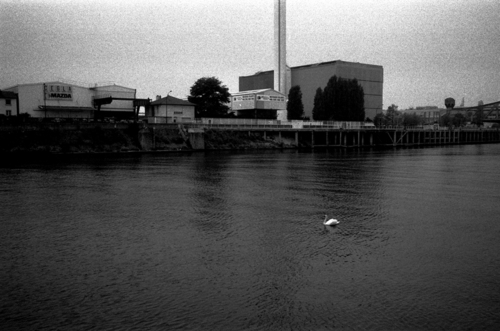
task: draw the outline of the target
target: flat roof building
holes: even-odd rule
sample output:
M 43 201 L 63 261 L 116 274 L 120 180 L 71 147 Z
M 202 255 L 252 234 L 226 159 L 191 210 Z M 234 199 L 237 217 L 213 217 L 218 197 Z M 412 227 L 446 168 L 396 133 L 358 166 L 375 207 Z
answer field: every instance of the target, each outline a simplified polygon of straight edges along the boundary
M 281 110 L 286 109 L 286 96 L 283 94 L 271 88 L 266 89 L 243 91 L 233 93 L 230 98 L 230 108 L 235 112 L 238 117 L 243 118 L 279 119 L 278 111 Z
M 18 94 L 19 109 L 19 113 L 26 113 L 35 118 L 94 118 L 96 110 L 99 109 L 102 116 L 117 117 L 121 117 L 133 115 L 135 110 L 134 101 L 137 90 L 117 85 L 113 85 L 86 87 L 54 80 L 53 82 L 22 84 L 7 88 L 3 91 L 9 91 Z M 95 99 L 111 98 L 114 99 L 106 104 L 102 104 L 99 108 L 94 103 Z
M 314 104 L 314 99 L 317 88 L 324 88 L 331 77 L 335 75 L 342 78 L 349 79 L 357 79 L 358 83 L 363 87 L 364 93 L 364 99 L 365 117 L 373 119 L 377 113 L 382 112 L 383 96 L 383 67 L 379 65 L 375 65 L 342 61 L 338 60 L 294 67 L 291 67 L 291 86 L 299 85 L 301 89 L 305 116 L 312 119 L 312 111 Z M 253 75 L 239 77 L 239 91 L 273 88 L 274 84 L 274 70 L 259 72 Z

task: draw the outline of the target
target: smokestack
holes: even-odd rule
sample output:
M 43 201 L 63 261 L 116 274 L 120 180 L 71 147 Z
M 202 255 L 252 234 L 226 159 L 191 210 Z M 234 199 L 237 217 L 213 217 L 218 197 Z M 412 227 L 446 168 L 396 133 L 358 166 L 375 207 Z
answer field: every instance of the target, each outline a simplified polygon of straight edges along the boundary
M 284 94 L 288 94 L 286 81 L 286 33 L 286 0 L 275 0 L 274 5 L 274 53 L 275 57 L 274 74 L 274 89 Z

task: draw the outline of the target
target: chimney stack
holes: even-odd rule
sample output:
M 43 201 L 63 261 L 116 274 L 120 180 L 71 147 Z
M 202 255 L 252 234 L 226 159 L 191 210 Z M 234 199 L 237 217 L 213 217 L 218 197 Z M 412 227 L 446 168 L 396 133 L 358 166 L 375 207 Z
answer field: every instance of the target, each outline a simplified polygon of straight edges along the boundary
M 274 89 L 286 95 L 288 95 L 286 77 L 287 72 L 286 63 L 286 0 L 275 0 L 274 5 L 274 54 L 275 59 L 274 72 Z

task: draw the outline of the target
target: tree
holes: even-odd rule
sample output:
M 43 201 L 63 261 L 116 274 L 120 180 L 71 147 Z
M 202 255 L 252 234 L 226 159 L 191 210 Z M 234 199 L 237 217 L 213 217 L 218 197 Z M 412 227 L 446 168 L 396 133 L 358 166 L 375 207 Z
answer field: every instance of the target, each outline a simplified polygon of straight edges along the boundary
M 445 114 L 439 118 L 439 125 L 442 127 L 448 127 L 452 125 L 452 123 L 453 117 L 448 113 Z
M 289 92 L 288 98 L 287 109 L 287 119 L 290 120 L 302 119 L 304 115 L 304 107 L 302 101 L 302 94 L 299 84 L 291 88 Z
M 404 113 L 402 122 L 405 128 L 406 127 L 414 127 L 422 123 L 419 116 L 413 113 L 413 114 Z
M 374 118 L 374 125 L 377 127 L 384 127 L 386 124 L 386 118 L 383 113 L 378 113 Z
M 461 127 L 466 124 L 466 119 L 464 115 L 460 113 L 456 113 L 452 120 L 452 124 L 456 127 Z
M 467 111 L 466 118 L 466 119 L 472 123 L 473 121 L 473 115 L 474 113 L 470 111 L 468 113 Z
M 478 102 L 477 110 L 475 115 L 475 119 L 473 123 L 477 125 L 478 126 L 482 126 L 483 124 L 483 112 L 484 104 L 482 100 Z
M 346 79 L 340 78 L 334 75 L 329 80 L 323 91 L 323 104 L 325 116 L 325 120 L 350 121 L 363 121 L 365 118 L 364 103 L 364 92 L 362 87 L 356 79 Z
M 464 115 L 460 113 L 458 113 L 453 116 L 448 113 L 447 113 L 440 118 L 440 123 L 439 121 L 440 126 L 450 126 L 452 125 L 456 127 L 460 127 L 466 124 L 466 119 Z
M 338 89 L 339 91 L 338 84 L 338 79 L 336 75 L 334 75 L 328 80 L 327 84 L 323 90 L 323 101 L 324 115 L 324 120 L 340 120 L 339 118 L 335 118 L 335 109 L 338 102 Z
M 387 115 L 391 115 L 398 114 L 398 106 L 394 104 L 392 104 L 392 105 L 388 107 L 387 111 Z
M 230 95 L 229 90 L 217 77 L 202 77 L 196 81 L 190 90 L 190 96 L 188 96 L 188 100 L 196 105 L 195 107 L 196 117 L 227 117 L 229 109 L 227 105 L 230 100 Z
M 324 121 L 322 120 L 327 120 L 324 104 L 323 95 L 323 90 L 319 87 L 317 88 L 314 100 L 314 106 L 312 112 L 313 120 Z
M 388 107 L 386 114 L 386 123 L 389 125 L 397 125 L 398 119 L 398 118 L 400 114 L 397 109 L 398 109 L 398 106 L 394 104 L 392 104 L 392 105 Z

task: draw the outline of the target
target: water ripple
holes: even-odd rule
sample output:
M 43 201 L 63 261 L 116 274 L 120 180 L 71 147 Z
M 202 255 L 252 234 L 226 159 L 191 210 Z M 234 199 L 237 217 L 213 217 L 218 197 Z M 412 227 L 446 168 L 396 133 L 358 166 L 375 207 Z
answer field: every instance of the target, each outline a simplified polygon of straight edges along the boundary
M 497 312 L 500 262 L 498 256 L 500 227 L 497 221 L 499 180 L 492 173 L 499 161 L 500 147 L 492 145 L 483 147 L 479 155 L 472 145 L 464 148 L 335 153 L 331 152 L 213 153 L 174 157 L 167 155 L 125 156 L 16 165 L 0 169 L 0 198 L 5 206 L 0 224 L 0 297 L 1 330 L 81 329 L 112 330 L 135 329 L 204 330 L 208 329 L 279 330 L 496 329 L 500 322 L 500 316 Z M 324 227 L 321 222 L 325 213 L 340 220 L 338 227 Z M 466 170 L 475 168 L 475 176 Z M 486 179 L 476 174 L 489 174 Z

